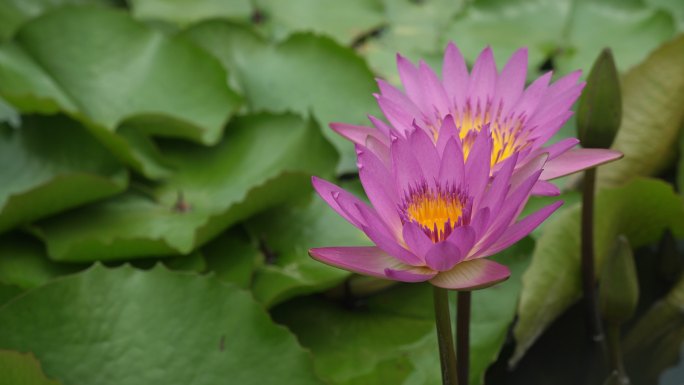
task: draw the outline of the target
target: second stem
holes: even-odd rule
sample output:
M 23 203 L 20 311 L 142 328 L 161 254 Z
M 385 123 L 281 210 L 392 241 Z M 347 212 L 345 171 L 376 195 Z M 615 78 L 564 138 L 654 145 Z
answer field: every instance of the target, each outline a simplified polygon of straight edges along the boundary
M 456 343 L 457 371 L 459 384 L 466 385 L 469 383 L 469 351 L 471 307 L 471 291 L 457 291 L 457 307 L 456 330 Z
M 603 340 L 603 335 L 600 318 L 598 312 L 595 288 L 594 247 L 593 230 L 594 226 L 594 200 L 595 194 L 596 172 L 596 168 L 592 168 L 585 171 L 583 187 L 581 226 L 581 245 L 582 279 L 588 330 L 593 341 L 598 342 Z

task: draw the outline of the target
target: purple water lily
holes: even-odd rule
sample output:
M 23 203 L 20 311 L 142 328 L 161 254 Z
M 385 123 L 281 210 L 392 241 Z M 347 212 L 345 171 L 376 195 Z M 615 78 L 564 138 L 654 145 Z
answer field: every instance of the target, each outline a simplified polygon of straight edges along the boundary
M 487 125 L 471 134 L 472 142 L 465 146 L 458 136 L 440 135 L 435 142 L 429 131 L 416 127 L 407 129 L 400 135 L 369 140 L 367 145 L 357 144 L 359 176 L 371 206 L 336 185 L 314 177 L 313 184 L 319 195 L 344 218 L 365 233 L 376 245 L 371 247 L 340 247 L 318 248 L 310 250 L 311 257 L 327 264 L 362 274 L 405 282 L 429 281 L 439 287 L 463 290 L 485 287 L 506 279 L 510 274 L 509 268 L 485 258 L 511 245 L 528 234 L 563 203 L 552 204 L 516 222 L 535 185 L 544 172 L 542 168 L 549 155 L 540 154 L 520 165 L 521 154 L 514 152 L 499 162 L 492 172 L 491 154 L 496 143 Z M 454 119 L 446 115 L 439 128 L 441 132 L 455 130 Z
M 527 69 L 527 50 L 523 48 L 515 52 L 499 75 L 490 47 L 483 50 L 469 73 L 462 55 L 454 44 L 450 42 L 445 53 L 441 81 L 429 66 L 422 62 L 417 67 L 401 56 L 397 56 L 399 74 L 404 88 L 404 93 L 378 78 L 380 94 L 376 94 L 377 101 L 389 124 L 375 117 L 369 117 L 374 127 L 358 126 L 340 123 L 330 124 L 335 131 L 357 144 L 366 146 L 380 156 L 387 156 L 390 135 L 404 137 L 416 127 L 427 133 L 436 144 L 443 136 L 460 138 L 465 156 L 470 152 L 477 133 L 488 127 L 493 143 L 489 161 L 494 172 L 502 167 L 503 161 L 518 153 L 517 169 L 521 168 L 544 152 L 549 155 L 539 182 L 534 187 L 534 195 L 558 195 L 558 188 L 545 181 L 618 159 L 623 154 L 612 150 L 573 148 L 580 142 L 575 138 L 567 138 L 549 146 L 543 147 L 572 114 L 571 107 L 581 93 L 584 83 L 579 82 L 580 72 L 574 72 L 549 85 L 552 73 L 546 73 L 525 89 Z

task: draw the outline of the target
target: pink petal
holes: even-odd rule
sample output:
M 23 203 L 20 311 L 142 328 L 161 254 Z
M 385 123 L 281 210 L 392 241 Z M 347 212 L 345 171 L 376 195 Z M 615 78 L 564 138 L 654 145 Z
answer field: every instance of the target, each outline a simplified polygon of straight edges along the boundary
M 483 198 L 479 203 L 481 207 L 489 207 L 492 212 L 499 212 L 500 205 L 502 204 L 508 192 L 513 171 L 517 163 L 518 154 L 514 153 L 507 159 L 503 163 L 501 167 L 492 178 L 492 181 L 490 186 L 485 193 Z
M 365 275 L 373 276 L 381 278 L 386 278 L 385 270 L 389 268 L 396 269 L 408 269 L 412 267 L 403 264 L 387 253 L 376 247 L 330 247 L 328 248 L 316 248 L 309 250 L 310 256 L 315 259 L 326 264 L 346 270 Z
M 556 210 L 563 204 L 563 201 L 558 201 L 541 209 L 534 213 L 529 215 L 506 230 L 494 245 L 481 253 L 476 257 L 480 258 L 495 254 L 513 244 L 529 234 L 552 214 Z
M 414 266 L 423 265 L 423 260 L 405 248 L 399 242 L 404 239 L 397 239 L 384 222 L 371 209 L 358 205 L 358 209 L 364 221 L 365 225 L 361 229 L 368 237 L 368 238 L 380 248 L 397 259 L 407 264 Z
M 358 159 L 359 176 L 365 192 L 373 207 L 392 232 L 395 238 L 400 238 L 402 224 L 397 210 L 397 206 L 399 201 L 396 191 L 393 187 L 393 178 L 381 160 L 371 152 L 366 150 L 357 151 Z
M 442 74 L 445 90 L 453 106 L 462 109 L 465 104 L 466 93 L 468 89 L 469 79 L 468 70 L 464 59 L 461 53 L 456 46 L 451 41 L 447 46 L 444 57 Z
M 491 136 L 487 129 L 482 129 L 477 135 L 471 148 L 465 166 L 465 177 L 468 183 L 468 189 L 470 194 L 474 196 L 480 196 L 489 180 L 491 159 L 492 143 Z
M 516 115 L 522 115 L 528 118 L 531 116 L 538 106 L 546 92 L 548 84 L 552 74 L 548 72 L 535 80 L 523 93 L 516 106 L 511 110 L 516 112 Z
M 548 161 L 544 167 L 544 171 L 541 176 L 541 179 L 548 180 L 574 173 L 585 169 L 595 167 L 610 162 L 614 161 L 623 157 L 622 153 L 618 151 L 605 149 L 590 149 L 578 148 L 566 152 L 554 159 Z
M 404 240 L 411 251 L 418 256 L 424 259 L 425 255 L 434 244 L 421 228 L 421 226 L 413 222 L 408 222 L 403 225 L 402 235 Z
M 476 211 L 472 218 L 470 225 L 474 230 L 477 237 L 481 236 L 485 231 L 485 229 L 489 226 L 490 220 L 492 218 L 490 208 L 486 207 Z
M 439 129 L 436 145 L 439 154 L 442 155 L 446 146 L 447 142 L 452 138 L 458 138 L 459 132 L 456 126 L 453 116 L 449 114 L 444 117 L 441 127 Z
M 531 175 L 535 172 L 544 168 L 548 158 L 548 153 L 542 153 L 533 158 L 528 160 L 521 166 L 515 170 L 511 179 L 511 190 L 515 189 Z
M 432 140 L 425 131 L 418 127 L 408 136 L 408 143 L 416 159 L 420 159 L 420 164 L 424 178 L 428 180 L 434 180 L 438 175 L 441 163 L 435 146 Z
M 531 191 L 531 195 L 540 196 L 556 196 L 560 195 L 560 191 L 557 186 L 549 182 L 542 180 L 538 180 L 535 184 Z
M 444 271 L 448 270 L 461 261 L 462 261 L 464 256 L 458 247 L 449 242 L 444 241 L 435 244 L 431 247 L 425 256 L 425 261 L 428 267 L 434 270 L 440 271 Z
M 479 55 L 474 64 L 469 83 L 468 94 L 473 107 L 478 105 L 482 108 L 493 98 L 494 90 L 497 78 L 497 70 L 493 54 L 491 47 L 486 47 Z
M 436 276 L 437 272 L 433 271 L 426 267 L 410 267 L 408 268 L 403 268 L 397 269 L 389 268 L 385 269 L 385 275 L 390 279 L 398 281 L 407 282 L 423 282 L 428 280 Z
M 417 159 L 411 146 L 408 140 L 400 138 L 393 138 L 390 150 L 393 168 L 392 172 L 395 176 L 396 186 L 402 191 L 409 191 L 410 188 L 415 187 L 418 183 L 422 183 L 425 179 L 420 163 Z
M 418 69 L 407 59 L 397 53 L 397 66 L 400 78 L 404 88 L 405 92 L 409 99 L 415 103 L 423 113 L 428 113 L 430 112 L 426 97 L 423 93 L 423 89 L 421 80 Z
M 376 99 L 380 108 L 387 119 L 396 130 L 402 134 L 411 128 L 415 117 L 404 109 L 403 109 L 401 105 L 394 101 L 385 97 L 376 94 Z
M 460 226 L 455 228 L 452 232 L 447 239 L 447 241 L 457 247 L 461 252 L 461 256 L 459 262 L 465 258 L 470 252 L 475 243 L 477 236 L 475 229 L 469 225 L 464 226 Z
M 369 120 L 370 120 L 375 127 L 383 133 L 383 135 L 389 137 L 391 132 L 396 131 L 395 129 L 394 129 L 378 118 L 372 115 L 368 115 Z
M 494 108 L 502 107 L 501 115 L 506 117 L 510 109 L 514 106 L 524 89 L 526 79 L 528 62 L 528 52 L 526 48 L 521 48 L 514 53 L 506 64 L 497 80 L 496 86 L 495 97 L 493 104 Z
M 383 163 L 387 169 L 391 169 L 391 163 L 389 146 L 386 145 L 379 140 L 374 137 L 370 136 L 366 139 L 365 147 L 371 152 L 377 156 Z
M 389 145 L 389 139 L 375 128 L 341 123 L 331 123 L 329 127 L 340 135 L 356 144 L 365 145 L 366 141 L 369 136 L 377 139 Z
M 338 202 L 338 200 L 348 201 L 351 206 L 358 204 L 364 204 L 363 202 L 348 192 L 337 186 L 327 181 L 314 176 L 312 179 L 312 185 L 321 198 L 340 215 L 353 225 L 360 229 L 364 224 L 360 216 L 350 215 L 342 208 Z
M 419 108 L 408 96 L 398 89 L 381 79 L 376 79 L 379 88 L 381 92 L 382 96 L 393 101 L 411 115 L 415 117 L 420 117 L 422 113 Z
M 455 137 L 451 137 L 448 141 L 443 152 L 439 171 L 438 180 L 442 186 L 459 186 L 463 183 L 465 176 L 465 168 L 462 150 L 460 144 L 460 140 Z
M 433 111 L 438 112 L 439 117 L 447 115 L 450 111 L 450 102 L 445 90 L 436 74 L 433 71 L 425 62 L 421 61 L 419 65 L 419 71 L 423 85 L 423 94 L 427 99 L 426 101 L 433 107 Z
M 548 160 L 553 159 L 577 145 L 579 143 L 579 139 L 573 138 L 566 138 L 555 143 L 545 148 L 539 149 L 539 153 L 548 153 Z
M 476 259 L 478 260 L 465 261 L 458 264 L 448 271 L 440 273 L 430 281 L 433 285 L 447 289 L 460 290 L 471 290 L 478 289 L 490 286 L 505 280 L 510 276 L 510 270 L 505 266 L 486 259 Z
M 547 93 L 547 97 L 554 98 L 558 95 L 563 93 L 574 86 L 580 83 L 576 83 L 580 79 L 582 71 L 578 70 L 564 76 L 556 81 L 548 87 Z

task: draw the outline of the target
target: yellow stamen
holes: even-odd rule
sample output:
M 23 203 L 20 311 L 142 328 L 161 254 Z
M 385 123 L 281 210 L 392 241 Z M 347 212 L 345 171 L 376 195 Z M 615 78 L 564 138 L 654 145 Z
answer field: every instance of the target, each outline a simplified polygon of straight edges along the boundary
M 442 240 L 451 232 L 453 228 L 459 221 L 463 213 L 463 205 L 456 194 L 442 194 L 425 191 L 413 196 L 406 208 L 407 215 L 410 220 L 420 225 L 428 234 L 435 243 Z

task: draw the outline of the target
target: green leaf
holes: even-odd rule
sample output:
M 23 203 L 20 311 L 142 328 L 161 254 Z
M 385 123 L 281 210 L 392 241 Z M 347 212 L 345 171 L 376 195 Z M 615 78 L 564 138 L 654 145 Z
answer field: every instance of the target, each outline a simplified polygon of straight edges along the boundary
M 188 25 L 206 19 L 223 18 L 245 20 L 249 18 L 253 11 L 252 1 L 246 0 L 135 0 L 131 0 L 130 3 L 132 10 L 132 14 L 137 18 L 141 19 L 169 21 L 182 25 Z
M 59 382 L 47 378 L 41 369 L 40 364 L 32 354 L 27 354 L 14 351 L 0 350 L 0 371 L 3 375 L 0 379 L 0 385 L 59 385 Z
M 70 264 L 71 265 L 58 264 L 48 259 L 43 246 L 36 240 L 21 234 L 10 233 L 0 237 L 0 283 L 15 286 L 22 289 L 29 289 L 37 287 L 57 277 L 75 272 L 83 268 L 83 266 Z
M 346 45 L 350 44 L 357 38 L 379 27 L 384 23 L 383 6 L 381 0 L 349 0 L 342 2 L 334 0 L 292 0 L 285 2 L 277 0 L 255 0 L 256 8 L 263 14 L 265 19 L 264 26 L 275 39 L 279 40 L 293 33 L 306 31 L 328 35 L 340 43 Z
M 150 271 L 142 271 L 127 267 L 112 269 L 96 266 L 86 272 L 59 280 L 29 292 L 0 308 L 0 330 L 13 332 L 0 332 L 0 347 L 33 352 L 41 362 L 47 374 L 67 384 L 136 385 L 160 384 L 207 385 L 229 381 L 241 384 L 297 384 L 321 384 L 313 373 L 309 355 L 298 346 L 294 337 L 283 328 L 274 325 L 266 313 L 246 292 L 212 278 L 186 273 L 177 273 L 158 267 Z
M 337 171 L 347 172 L 355 170 L 355 155 L 352 144 L 328 128 L 329 122 L 342 122 L 354 124 L 367 124 L 366 114 L 375 114 L 378 110 L 372 95 L 376 88 L 373 77 L 365 62 L 350 49 L 341 46 L 329 38 L 306 34 L 296 34 L 276 45 L 269 44 L 248 28 L 222 21 L 210 21 L 198 25 L 187 31 L 187 36 L 215 55 L 234 76 L 243 92 L 251 110 L 284 111 L 294 111 L 307 116 L 311 111 L 322 124 L 323 133 L 335 146 L 343 157 Z
M 679 156 L 677 164 L 677 169 L 676 184 L 677 188 L 680 193 L 684 193 L 684 130 L 681 130 L 679 136 Z
M 661 9 L 666 11 L 670 13 L 674 18 L 677 21 L 678 29 L 680 32 L 684 31 L 684 5 L 681 1 L 675 0 L 645 0 L 651 7 Z
M 431 284 L 402 284 L 368 298 L 351 298 L 338 302 L 316 297 L 301 298 L 273 308 L 274 319 L 288 326 L 298 337 L 299 341 L 313 352 L 315 365 L 318 373 L 332 384 L 337 385 L 388 383 L 406 385 L 431 385 L 441 382 L 432 300 Z M 471 370 L 470 385 L 482 384 L 484 371 L 495 360 L 507 336 L 509 327 L 515 315 L 516 303 L 520 288 L 520 276 L 527 265 L 533 242 L 525 240 L 497 256 L 497 260 L 508 265 L 513 273 L 510 280 L 494 287 L 474 292 L 471 325 Z
M 374 36 L 359 48 L 373 70 L 392 83 L 399 84 L 400 80 L 396 66 L 396 56 L 397 52 L 410 59 L 416 61 L 423 59 L 435 69 L 441 68 L 443 52 L 446 44 L 440 40 L 443 30 L 452 24 L 452 19 L 462 8 L 465 1 L 443 0 L 383 0 L 387 23 L 379 32 L 378 36 Z
M 133 20 L 125 13 L 109 9 L 93 7 L 63 7 L 31 21 L 19 30 L 13 42 L 0 47 L 0 93 L 22 112 L 53 113 L 60 110 L 80 120 L 105 144 L 125 161 L 138 170 L 152 177 L 162 176 L 161 165 L 156 164 L 153 151 L 134 140 L 129 140 L 129 135 L 115 135 L 120 125 L 139 134 L 181 137 L 208 144 L 216 143 L 222 134 L 222 127 L 241 102 L 240 97 L 226 85 L 226 72 L 217 61 L 197 47 L 179 38 L 169 38 Z
M 107 5 L 114 2 L 111 0 L 33 0 L 29 1 L 21 0 L 0 0 L 0 40 L 8 40 L 20 26 L 25 22 L 55 8 L 69 4 L 98 4 Z
M 655 174 L 666 166 L 673 152 L 680 126 L 684 121 L 684 111 L 681 107 L 684 103 L 684 73 L 681 68 L 681 64 L 684 60 L 684 35 L 664 45 L 654 52 L 648 59 L 628 73 L 624 79 L 622 89 L 624 114 L 621 127 L 612 147 L 626 154 L 623 159 L 600 168 L 598 173 L 600 185 L 619 185 L 636 176 L 646 176 Z
M 108 260 L 189 253 L 231 225 L 260 211 L 293 198 L 307 197 L 310 190 L 310 175 L 329 175 L 336 164 L 336 157 L 332 148 L 320 134 L 316 123 L 304 121 L 295 115 L 256 114 L 233 119 L 227 128 L 226 135 L 220 143 L 211 148 L 180 141 L 168 142 L 164 147 L 165 156 L 177 172 L 163 183 L 139 192 L 132 191 L 107 201 L 88 206 L 37 224 L 38 232 L 46 241 L 49 255 L 55 260 L 68 261 Z
M 247 226 L 254 237 L 261 242 L 263 248 L 271 254 L 271 258 L 267 258 L 267 263 L 256 270 L 252 286 L 255 297 L 263 303 L 270 306 L 295 296 L 323 290 L 338 284 L 350 274 L 346 271 L 334 268 L 313 260 L 308 254 L 309 248 L 332 246 L 358 246 L 371 245 L 365 235 L 341 217 L 316 195 L 305 205 L 278 208 L 266 212 L 249 221 Z
M 0 307 L 14 298 L 23 293 L 23 290 L 18 287 L 14 285 L 7 285 L 0 282 Z
M 454 40 L 467 58 L 474 58 L 487 44 L 492 47 L 499 63 L 503 63 L 517 48 L 524 46 L 529 47 L 530 69 L 538 69 L 548 57 L 554 57 L 555 68 L 561 73 L 579 69 L 588 71 L 599 52 L 606 47 L 613 49 L 619 69 L 624 70 L 639 62 L 653 49 L 674 35 L 674 26 L 671 16 L 665 12 L 652 9 L 642 4 L 595 0 L 576 1 L 572 0 L 553 1 L 543 0 L 488 0 L 474 2 L 456 17 L 444 32 L 443 41 Z M 598 34 L 602 39 L 595 39 Z
M 514 331 L 517 342 L 516 351 L 512 359 L 516 363 L 550 323 L 581 296 L 580 261 L 580 205 L 576 204 L 559 213 L 547 223 L 534 251 L 531 265 L 523 277 L 523 288 L 518 310 L 519 318 Z M 672 186 L 659 180 L 637 179 L 622 187 L 602 190 L 597 194 L 595 209 L 595 250 L 597 271 L 601 271 L 602 261 L 618 234 L 625 234 L 634 248 L 658 241 L 666 228 L 673 228 L 676 234 L 683 234 L 684 207 L 681 198 L 673 191 Z
M 253 278 L 253 274 L 258 261 L 262 259 L 262 255 L 256 246 L 252 244 L 247 234 L 239 229 L 232 229 L 232 230 L 218 236 L 208 244 L 201 249 L 206 258 L 208 271 L 214 273 L 218 279 L 235 284 L 242 288 L 248 289 L 251 285 Z
M 676 364 L 680 356 L 680 352 L 684 338 L 684 320 L 681 310 L 684 305 L 684 278 L 680 280 L 668 295 L 655 303 L 638 321 L 624 338 L 623 351 L 626 366 L 630 377 L 635 384 L 656 384 L 664 369 Z M 629 370 L 629 368 L 638 368 L 638 370 Z
M 16 129 L 0 125 L 0 164 L 5 165 L 0 170 L 0 178 L 3 182 L 0 186 L 0 233 L 20 224 L 28 223 L 40 218 L 119 193 L 126 188 L 128 181 L 128 174 L 118 161 L 79 124 L 62 116 L 51 118 L 35 116 L 25 116 L 21 128 Z
M 556 67 L 562 73 L 580 69 L 588 71 L 595 59 L 604 48 L 608 47 L 613 51 L 618 69 L 625 71 L 645 59 L 650 52 L 674 36 L 675 28 L 673 18 L 666 12 L 653 9 L 642 4 L 619 1 L 591 0 L 573 1 L 573 7 L 565 28 L 563 51 L 555 60 Z M 600 39 L 595 38 L 600 35 Z

